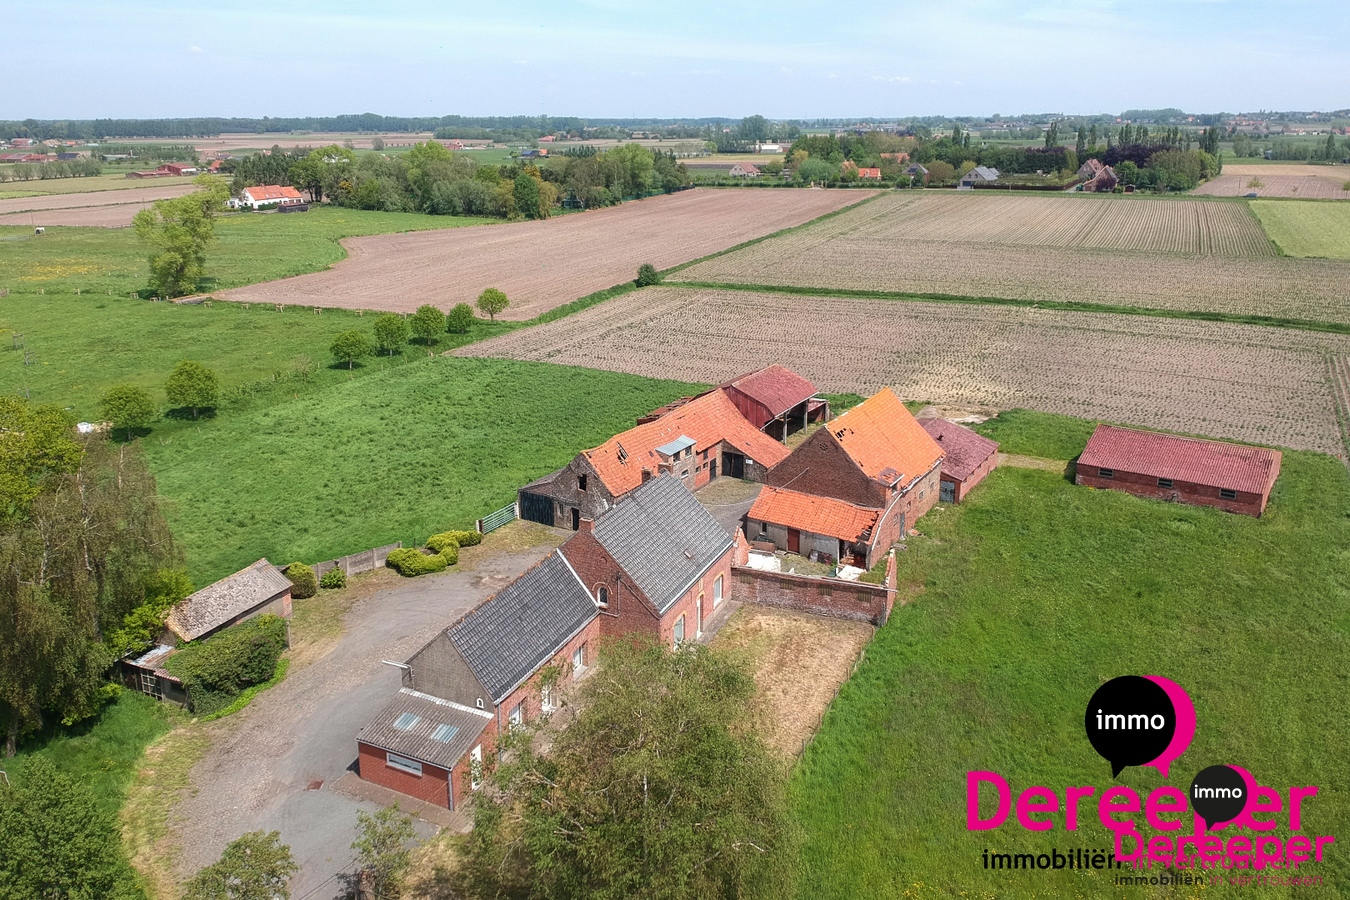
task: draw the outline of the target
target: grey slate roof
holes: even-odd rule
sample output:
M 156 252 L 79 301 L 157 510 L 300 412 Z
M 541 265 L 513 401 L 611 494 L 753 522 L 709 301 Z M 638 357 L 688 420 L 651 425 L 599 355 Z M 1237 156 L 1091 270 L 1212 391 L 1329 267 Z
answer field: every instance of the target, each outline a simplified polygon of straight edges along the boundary
M 645 483 L 618 501 L 615 507 L 597 520 L 594 527 L 594 537 L 656 606 L 663 615 L 705 571 L 732 546 L 732 538 L 684 485 L 682 481 L 670 475 L 663 475 Z
M 291 588 L 290 580 L 264 558 L 244 569 L 194 593 L 173 607 L 166 618 L 166 626 L 181 639 L 191 641 L 248 611 L 276 597 Z
M 453 767 L 478 740 L 484 729 L 491 721 L 492 713 L 475 710 L 403 687 L 389 703 L 359 734 L 357 740 L 396 754 L 449 769 Z M 417 719 L 409 728 L 399 728 L 395 725 L 406 714 Z M 448 738 L 444 741 L 435 739 L 437 735 Z
M 446 631 L 447 635 L 493 699 L 499 702 L 555 653 L 597 615 L 596 603 L 558 549 Z

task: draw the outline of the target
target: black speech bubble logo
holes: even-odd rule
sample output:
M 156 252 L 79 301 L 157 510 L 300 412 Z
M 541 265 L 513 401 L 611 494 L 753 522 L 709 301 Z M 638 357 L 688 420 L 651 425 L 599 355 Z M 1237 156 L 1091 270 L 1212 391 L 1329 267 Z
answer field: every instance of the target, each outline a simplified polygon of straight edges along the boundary
M 1246 808 L 1248 797 L 1246 781 L 1238 771 L 1226 765 L 1214 765 L 1204 769 L 1194 777 L 1189 794 L 1191 808 L 1206 822 L 1206 827 L 1211 829 L 1218 823 L 1228 822 L 1240 816 Z
M 1088 739 L 1099 754 L 1111 763 L 1113 778 L 1125 767 L 1143 765 L 1155 760 L 1167 750 L 1177 727 L 1177 714 L 1173 703 L 1162 686 L 1143 676 L 1120 676 L 1107 682 L 1094 693 L 1085 712 L 1085 728 Z

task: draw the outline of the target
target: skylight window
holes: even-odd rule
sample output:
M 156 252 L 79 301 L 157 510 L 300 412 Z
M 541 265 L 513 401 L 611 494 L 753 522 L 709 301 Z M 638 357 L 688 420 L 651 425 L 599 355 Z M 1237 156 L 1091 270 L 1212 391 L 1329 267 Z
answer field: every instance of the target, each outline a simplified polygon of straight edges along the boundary
M 442 743 L 447 743 L 454 737 L 458 730 L 458 727 L 445 724 L 438 724 L 430 736 L 432 740 Z
M 420 717 L 410 712 L 403 712 L 394 723 L 395 728 L 401 730 L 408 730 L 412 728 L 420 722 Z

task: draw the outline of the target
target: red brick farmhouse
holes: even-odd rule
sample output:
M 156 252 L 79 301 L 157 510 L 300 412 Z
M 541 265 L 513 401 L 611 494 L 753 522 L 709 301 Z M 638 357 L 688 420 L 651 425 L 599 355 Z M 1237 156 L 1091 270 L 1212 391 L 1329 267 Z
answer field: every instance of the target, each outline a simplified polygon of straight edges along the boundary
M 1118 427 L 1104 424 L 1098 426 L 1077 463 L 1076 484 L 1100 488 L 1122 490 L 1138 496 L 1219 508 L 1224 511 L 1260 517 L 1268 503 L 1270 492 L 1279 474 L 1282 454 L 1275 450 Z
M 950 503 L 961 503 L 972 488 L 986 477 L 997 465 L 998 443 L 958 424 L 939 418 L 920 420 L 922 427 L 941 447 L 945 455 L 941 466 L 939 502 Z

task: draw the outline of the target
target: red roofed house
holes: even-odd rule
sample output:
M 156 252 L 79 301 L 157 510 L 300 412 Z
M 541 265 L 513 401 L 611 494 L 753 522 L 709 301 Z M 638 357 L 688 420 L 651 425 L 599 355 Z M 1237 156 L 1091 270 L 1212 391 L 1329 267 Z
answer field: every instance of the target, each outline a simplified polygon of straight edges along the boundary
M 945 454 L 888 387 L 814 433 L 763 478 L 767 486 L 814 498 L 826 498 L 856 507 L 878 511 L 877 520 L 866 540 L 866 547 L 887 549 L 939 500 L 939 470 Z M 825 520 L 835 521 L 846 512 L 836 504 L 824 503 L 825 509 L 816 510 L 797 498 L 774 498 L 758 505 L 761 513 L 777 510 L 777 520 L 747 516 L 747 537 L 755 540 L 758 534 L 781 535 L 780 549 L 800 548 L 801 535 Z
M 1111 193 L 1120 181 L 1113 168 L 1102 163 L 1098 159 L 1090 158 L 1082 164 L 1077 172 L 1077 177 L 1083 181 L 1082 190 L 1087 192 Z
M 940 478 L 940 502 L 951 503 L 962 502 L 970 490 L 996 467 L 998 443 L 958 424 L 939 418 L 919 419 L 925 431 L 937 442 L 944 452 Z
M 765 486 L 746 515 L 748 533 L 756 541 L 771 541 L 777 546 L 790 552 L 808 556 L 813 552 L 826 555 L 832 561 L 847 560 L 863 568 L 872 568 L 879 548 L 883 554 L 888 547 L 878 547 L 876 525 L 882 510 L 854 505 L 845 501 Z
M 783 366 L 776 364 L 738 377 L 720 386 L 743 416 L 753 425 L 773 437 L 781 439 L 812 421 L 826 421 L 829 417 L 828 401 L 817 396 L 816 388 L 810 381 Z
M 194 175 L 198 173 L 198 169 L 194 164 L 172 163 L 165 163 L 153 170 L 127 173 L 126 177 L 137 179 Z
M 268 185 L 246 188 L 240 193 L 240 205 L 249 205 L 255 210 L 266 207 L 298 206 L 304 204 L 304 197 L 295 187 L 287 186 Z
M 870 168 L 864 167 L 858 169 L 859 179 L 870 179 L 879 180 L 882 176 L 880 168 Z
M 647 421 L 617 435 L 598 447 L 581 452 L 566 466 L 519 489 L 519 514 L 526 520 L 578 530 L 583 518 L 598 519 L 618 498 L 661 473 L 670 473 L 694 491 L 720 474 L 761 481 L 766 471 L 789 455 L 785 446 L 757 429 L 741 413 L 725 391 L 719 388 L 681 404 L 653 421 Z
M 1280 469 L 1282 454 L 1275 450 L 1100 424 L 1077 462 L 1076 484 L 1098 488 L 1122 490 L 1138 496 L 1213 507 L 1229 512 L 1259 517 L 1263 512 Z
M 745 162 L 737 162 L 730 167 L 729 174 L 734 177 L 757 177 L 761 175 L 760 169 L 751 163 Z

